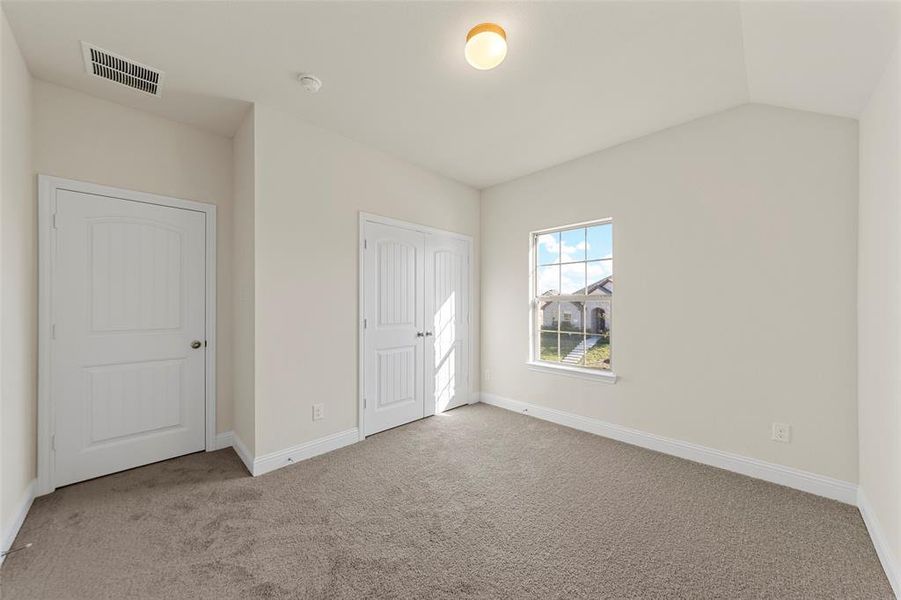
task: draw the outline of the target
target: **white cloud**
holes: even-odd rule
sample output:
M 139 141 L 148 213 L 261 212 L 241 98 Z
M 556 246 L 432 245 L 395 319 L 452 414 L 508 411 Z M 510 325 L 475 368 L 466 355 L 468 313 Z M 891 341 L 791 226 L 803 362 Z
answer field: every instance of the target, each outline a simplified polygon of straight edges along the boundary
M 559 290 L 560 281 L 559 280 L 559 266 L 552 266 L 548 267 L 539 267 L 538 274 L 537 293 L 540 295 L 550 290 Z
M 612 261 L 606 261 L 602 262 L 594 262 L 588 263 L 588 280 L 591 284 L 612 274 Z
M 561 245 L 561 262 L 572 262 L 586 259 L 585 258 L 585 253 L 588 246 L 586 242 L 582 241 L 574 245 L 568 244 L 564 241 Z
M 556 254 L 559 248 L 559 245 L 557 241 L 557 235 L 553 234 L 543 234 L 538 237 L 538 245 L 544 247 L 549 253 Z
M 573 294 L 585 287 L 585 263 L 577 263 L 573 264 L 562 265 L 561 280 L 561 294 Z

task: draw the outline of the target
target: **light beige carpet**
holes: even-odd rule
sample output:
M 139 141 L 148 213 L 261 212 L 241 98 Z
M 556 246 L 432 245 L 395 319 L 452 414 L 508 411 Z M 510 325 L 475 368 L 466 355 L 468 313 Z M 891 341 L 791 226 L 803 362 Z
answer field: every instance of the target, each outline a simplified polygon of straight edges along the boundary
M 858 511 L 853 507 L 478 404 L 380 434 L 353 446 L 256 478 L 250 478 L 232 450 L 192 455 L 68 487 L 36 501 L 16 542 L 34 547 L 9 556 L 0 573 L 2 599 L 209 599 L 300 598 L 304 599 L 555 598 L 674 598 L 887 599 L 892 595 Z

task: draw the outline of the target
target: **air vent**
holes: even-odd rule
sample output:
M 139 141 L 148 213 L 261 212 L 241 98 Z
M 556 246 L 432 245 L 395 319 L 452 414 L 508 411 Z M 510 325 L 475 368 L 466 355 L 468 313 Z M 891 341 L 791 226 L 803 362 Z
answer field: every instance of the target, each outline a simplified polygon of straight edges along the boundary
M 121 84 L 142 92 L 156 96 L 160 96 L 160 87 L 162 82 L 163 72 L 87 43 L 82 41 L 83 55 L 86 69 L 89 74 Z

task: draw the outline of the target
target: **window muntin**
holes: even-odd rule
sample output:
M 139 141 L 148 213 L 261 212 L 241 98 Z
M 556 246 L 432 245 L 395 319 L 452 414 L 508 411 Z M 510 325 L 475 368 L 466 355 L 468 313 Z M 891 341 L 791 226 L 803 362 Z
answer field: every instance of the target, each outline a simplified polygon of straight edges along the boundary
M 558 365 L 604 371 L 611 371 L 611 332 L 613 309 L 613 258 L 612 223 L 610 219 L 532 234 L 533 255 L 532 288 L 533 360 Z

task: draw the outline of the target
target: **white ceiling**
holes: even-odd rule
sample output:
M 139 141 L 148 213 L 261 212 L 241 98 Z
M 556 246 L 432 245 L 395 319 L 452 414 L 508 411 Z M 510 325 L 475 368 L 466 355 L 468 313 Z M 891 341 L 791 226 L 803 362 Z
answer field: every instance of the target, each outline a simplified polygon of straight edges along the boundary
M 898 40 L 899 2 L 503 2 L 2 2 L 33 76 L 227 135 L 233 134 L 249 102 L 262 102 L 471 185 L 485 187 L 720 110 L 751 101 L 853 117 L 858 116 Z M 162 98 L 150 97 L 86 75 L 81 58 L 81 39 L 166 71 Z M 496 70 L 480 73 L 462 59 L 466 30 L 482 21 L 496 21 L 508 30 L 508 59 Z M 301 71 L 313 72 L 325 82 L 318 95 L 306 94 L 294 79 Z

